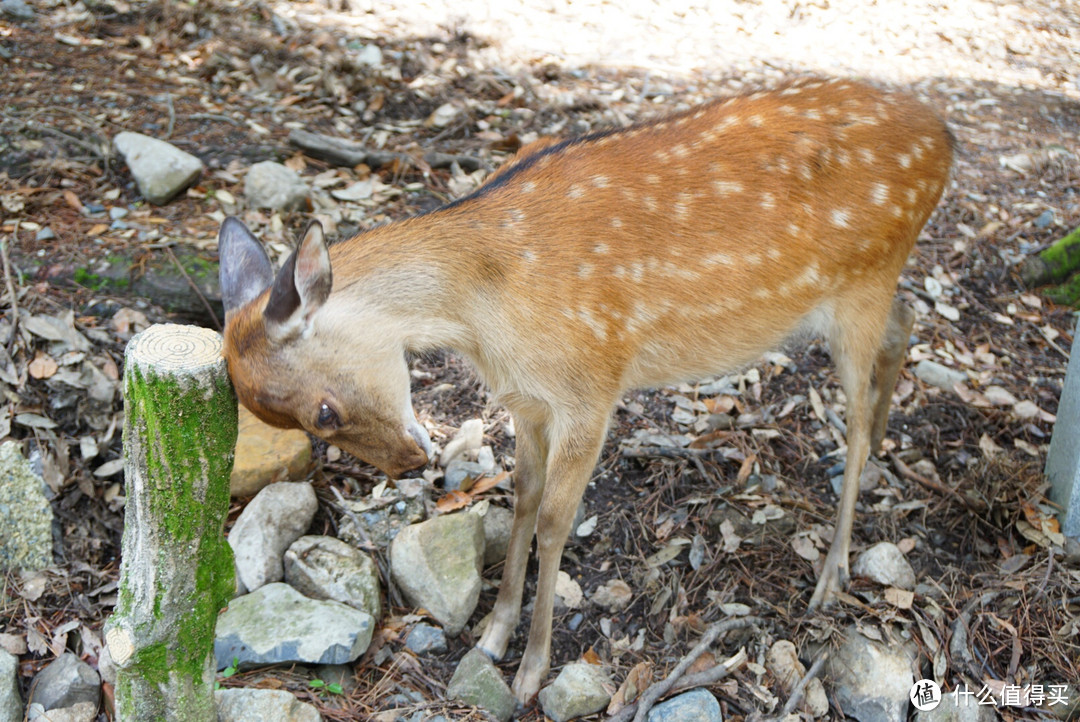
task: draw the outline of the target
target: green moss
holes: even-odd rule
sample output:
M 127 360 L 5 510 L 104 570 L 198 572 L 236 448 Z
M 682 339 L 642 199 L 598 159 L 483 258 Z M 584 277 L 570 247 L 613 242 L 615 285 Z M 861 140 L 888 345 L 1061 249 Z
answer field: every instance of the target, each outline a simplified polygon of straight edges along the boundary
M 1043 293 L 1049 299 L 1055 303 L 1069 306 L 1080 307 L 1080 271 L 1072 276 L 1069 280 L 1062 284 L 1045 289 Z
M 233 554 L 222 532 L 229 507 L 229 486 L 237 429 L 236 400 L 227 376 L 222 373 L 211 389 L 145 371 L 137 364 L 131 364 L 125 374 L 125 449 L 141 449 L 147 491 L 138 497 L 142 508 L 133 514 L 130 506 L 124 536 L 140 525 L 139 533 L 154 533 L 161 557 L 157 568 L 165 571 L 178 559 L 195 559 L 193 580 L 163 573 L 152 576 L 156 589 L 143 591 L 153 599 L 138 599 L 122 575 L 115 619 L 142 630 L 135 638 L 163 640 L 137 650 L 121 671 L 133 696 L 155 695 L 176 703 L 177 694 L 212 695 L 212 655 L 215 623 L 219 610 L 226 605 L 235 587 Z M 145 710 L 157 703 L 151 700 L 138 710 Z M 122 695 L 118 680 L 118 706 Z M 124 549 L 134 548 L 125 540 Z M 193 701 L 195 709 L 204 706 Z

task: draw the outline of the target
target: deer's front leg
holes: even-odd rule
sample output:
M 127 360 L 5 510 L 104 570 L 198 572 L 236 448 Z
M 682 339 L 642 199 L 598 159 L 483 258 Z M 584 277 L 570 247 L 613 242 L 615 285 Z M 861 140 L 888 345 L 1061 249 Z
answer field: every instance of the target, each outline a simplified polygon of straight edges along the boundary
M 514 474 L 514 519 L 498 595 L 490 620 L 477 646 L 492 659 L 497 660 L 502 657 L 519 620 L 529 550 L 536 526 L 536 518 L 545 484 L 547 445 L 541 429 L 535 424 L 515 416 L 516 444 L 516 462 Z
M 511 689 L 519 701 L 525 705 L 536 695 L 549 669 L 553 606 L 556 580 L 562 552 L 571 529 L 575 512 L 587 484 L 601 448 L 607 420 L 599 425 L 560 443 L 553 441 L 549 460 L 546 484 L 539 510 L 536 529 L 538 544 L 539 570 L 536 594 L 528 642 Z

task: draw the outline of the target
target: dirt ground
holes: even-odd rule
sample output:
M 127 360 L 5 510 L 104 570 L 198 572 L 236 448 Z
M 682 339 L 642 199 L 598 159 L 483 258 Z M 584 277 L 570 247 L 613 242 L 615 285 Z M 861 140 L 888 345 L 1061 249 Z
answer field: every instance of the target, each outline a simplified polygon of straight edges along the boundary
M 1042 475 L 1076 317 L 1019 282 L 1018 263 L 1080 224 L 1080 10 L 1071 2 L 690 2 L 362 2 L 295 3 L 242 1 L 180 2 L 39 2 L 30 24 L 0 19 L 0 228 L 10 259 L 4 270 L 24 315 L 64 318 L 93 344 L 79 360 L 54 355 L 50 340 L 22 328 L 13 336 L 10 293 L 0 331 L 5 433 L 41 458 L 63 531 L 56 568 L 31 578 L 9 576 L 1 644 L 20 655 L 24 693 L 34 673 L 67 647 L 94 664 L 101 649 L 101 627 L 114 602 L 123 504 L 119 474 L 121 398 L 91 391 L 86 363 L 115 385 L 125 340 L 143 323 L 169 318 L 145 302 L 96 290 L 91 271 L 100 259 L 118 250 L 194 246 L 212 260 L 220 218 L 236 211 L 281 254 L 310 217 L 319 217 L 337 237 L 439 205 L 466 192 L 530 138 L 618 127 L 718 97 L 808 74 L 852 76 L 909 87 L 947 119 L 959 142 L 953 180 L 902 276 L 901 291 L 920 312 L 895 398 L 881 480 L 860 498 L 853 549 L 891 540 L 904 547 L 921 583 L 908 603 L 856 578 L 849 601 L 826 613 L 805 614 L 815 576 L 814 561 L 830 535 L 836 497 L 829 483 L 844 449 L 834 421 L 844 399 L 822 344 L 767 358 L 716 394 L 692 385 L 626 395 L 586 497 L 585 517 L 598 517 L 589 537 L 572 537 L 562 567 L 587 595 L 616 577 L 630 585 L 634 601 L 618 614 L 593 605 L 556 609 L 553 665 L 589 656 L 605 663 L 617 685 L 642 661 L 662 677 L 713 621 L 749 610 L 767 619 L 754 633 L 730 636 L 714 652 L 723 659 L 745 646 L 752 664 L 712 688 L 732 721 L 778 712 L 787 696 L 761 664 L 772 641 L 790 639 L 806 661 L 852 622 L 869 636 L 916 644 L 924 673 L 953 686 L 1080 683 L 1080 565 L 1063 554 Z M 241 673 L 222 682 L 289 688 L 332 720 L 391 719 L 418 710 L 464 719 L 475 714 L 439 700 L 456 663 L 474 641 L 467 630 L 441 659 L 418 661 L 400 643 L 406 609 L 395 607 L 342 695 L 310 688 L 315 671 L 298 667 Z M 507 419 L 460 359 L 440 355 L 414 361 L 416 413 L 442 442 L 467 418 L 480 417 L 501 464 L 513 468 Z M 147 206 L 107 141 L 121 129 L 148 133 L 199 156 L 209 168 L 199 185 L 165 207 Z M 285 215 L 243 210 L 243 175 L 251 162 L 282 159 L 322 191 L 310 208 Z M 292 127 L 341 136 L 405 155 L 380 167 L 330 168 L 288 145 Z M 319 447 L 320 531 L 333 532 L 335 487 L 345 495 L 366 493 L 379 479 L 376 471 Z M 923 358 L 953 366 L 968 377 L 954 392 L 934 389 L 911 373 Z M 430 149 L 480 160 L 481 171 L 428 167 L 421 158 Z M 628 448 L 669 449 L 688 440 L 720 450 L 705 456 L 628 455 Z M 738 419 L 734 427 L 709 434 L 699 404 Z M 1044 719 L 1054 710 L 1032 706 L 998 710 L 1003 719 Z M 50 269 L 67 264 L 90 268 L 77 283 L 54 283 Z M 330 193 L 372 177 L 372 196 L 348 201 Z M 523 623 L 501 668 L 509 681 L 524 645 Z M 722 522 L 731 520 L 744 543 L 726 552 Z M 496 592 L 490 585 L 473 620 L 490 610 Z M 494 489 L 484 499 L 509 506 L 509 495 Z M 85 372 L 59 377 L 47 361 Z

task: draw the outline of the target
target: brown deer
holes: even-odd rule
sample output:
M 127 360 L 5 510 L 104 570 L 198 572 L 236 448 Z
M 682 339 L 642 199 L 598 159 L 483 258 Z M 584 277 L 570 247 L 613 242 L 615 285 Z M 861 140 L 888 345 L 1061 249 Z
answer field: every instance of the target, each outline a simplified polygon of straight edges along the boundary
M 226 313 L 225 352 L 239 398 L 252 412 L 273 425 L 302 428 L 396 477 L 426 464 L 432 447 L 411 406 L 407 354 L 450 348 L 466 357 L 513 416 L 516 431 L 515 510 L 512 536 L 494 612 L 478 646 L 495 659 L 503 655 L 519 619 L 527 558 L 535 530 L 540 571 L 530 634 L 512 689 L 524 704 L 538 691 L 548 671 L 555 580 L 574 514 L 598 458 L 613 407 L 627 389 L 662 385 L 738 370 L 791 337 L 810 331 L 826 336 L 847 401 L 847 460 L 834 539 L 809 605 L 827 604 L 847 580 L 850 539 L 860 471 L 884 436 L 890 399 L 913 323 L 913 311 L 895 296 L 898 275 L 948 181 L 953 140 L 943 121 L 913 98 L 858 82 L 814 79 L 715 102 L 668 118 L 567 140 L 543 140 L 526 147 L 474 193 L 427 214 L 376 228 L 328 248 L 319 225 L 312 223 L 276 278 L 263 247 L 237 219 L 226 219 L 218 235 Z

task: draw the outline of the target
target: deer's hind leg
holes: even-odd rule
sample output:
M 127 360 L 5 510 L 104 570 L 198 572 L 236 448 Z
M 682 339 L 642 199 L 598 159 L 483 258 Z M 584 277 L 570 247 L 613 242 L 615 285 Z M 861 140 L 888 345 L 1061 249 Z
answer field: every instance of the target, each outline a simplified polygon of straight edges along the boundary
M 873 408 L 873 422 L 870 443 L 871 454 L 877 452 L 885 435 L 892 395 L 900 369 L 902 365 L 915 318 L 914 310 L 897 295 L 893 300 L 885 330 L 875 363 L 873 383 L 871 392 Z
M 847 400 L 846 421 L 847 456 L 834 536 L 809 605 L 810 609 L 829 603 L 846 584 L 849 576 L 849 551 L 860 476 L 870 452 L 872 436 L 878 425 L 878 414 L 887 415 L 888 402 L 903 353 L 899 340 L 904 327 L 904 306 L 892 303 L 889 297 L 873 291 L 873 286 L 865 286 L 864 290 L 836 300 L 829 332 L 830 350 Z M 883 360 L 886 364 L 879 370 L 878 385 L 872 382 L 875 366 Z M 882 389 L 888 380 L 888 392 Z

